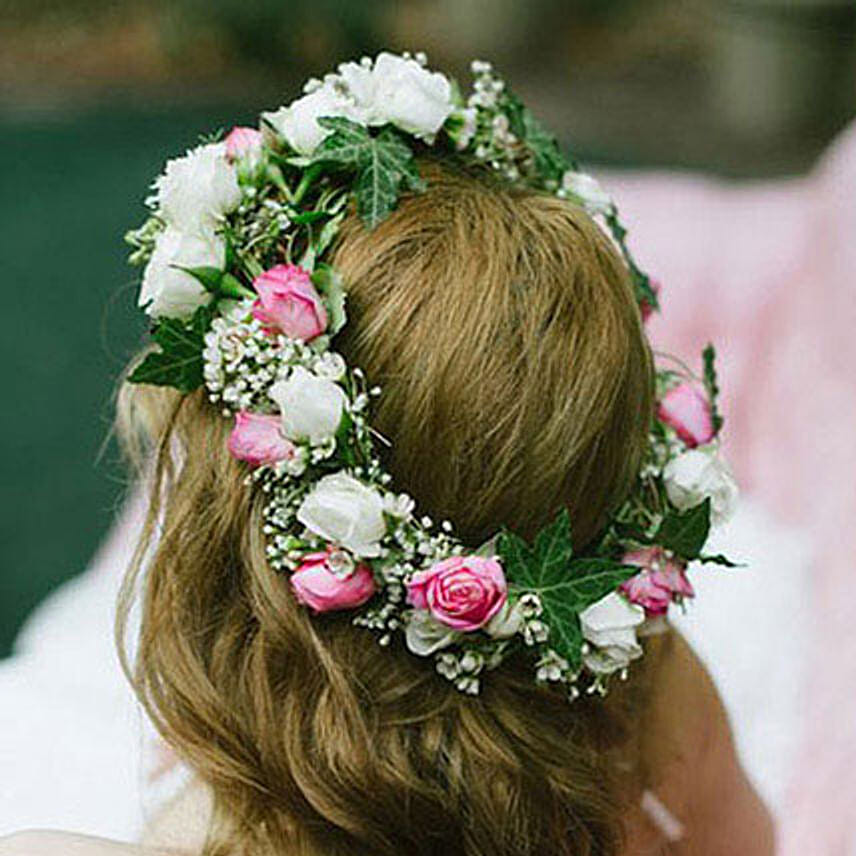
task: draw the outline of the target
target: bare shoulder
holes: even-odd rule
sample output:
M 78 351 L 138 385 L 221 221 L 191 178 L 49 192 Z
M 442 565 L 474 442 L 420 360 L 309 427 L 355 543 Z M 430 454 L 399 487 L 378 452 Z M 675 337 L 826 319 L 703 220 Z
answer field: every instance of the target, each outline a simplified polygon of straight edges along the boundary
M 651 704 L 645 722 L 644 754 L 657 796 L 667 805 L 673 808 L 687 831 L 680 844 L 673 845 L 673 853 L 683 856 L 724 856 L 739 853 L 749 856 L 772 856 L 774 849 L 773 825 L 768 811 L 754 790 L 739 762 L 726 712 L 716 687 L 704 666 L 681 635 L 674 630 L 655 641 L 659 663 L 654 680 Z
M 191 856 L 186 851 L 145 848 L 130 844 L 94 837 L 54 831 L 33 830 L 19 832 L 12 835 L 0 838 L 0 856 Z

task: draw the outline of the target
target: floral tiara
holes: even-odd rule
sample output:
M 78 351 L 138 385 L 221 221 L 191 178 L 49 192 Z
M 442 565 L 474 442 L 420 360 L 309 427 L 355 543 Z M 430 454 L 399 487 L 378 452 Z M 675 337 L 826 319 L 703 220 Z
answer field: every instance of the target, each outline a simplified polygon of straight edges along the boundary
M 129 236 L 132 264 L 145 265 L 139 302 L 152 318 L 155 347 L 129 376 L 132 382 L 171 386 L 185 393 L 201 387 L 234 425 L 228 443 L 231 454 L 247 466 L 247 482 L 265 494 L 264 531 L 269 564 L 287 577 L 297 600 L 316 613 L 349 609 L 354 623 L 374 631 L 384 647 L 400 632 L 413 655 L 433 658 L 437 671 L 465 693 L 478 693 L 483 674 L 517 651 L 530 651 L 535 681 L 563 685 L 571 700 L 583 692 L 605 692 L 609 675 L 625 676 L 630 662 L 643 654 L 636 635 L 656 628 L 670 606 L 694 595 L 685 571 L 692 560 L 732 566 L 726 558 L 703 553 L 710 527 L 731 513 L 737 488 L 718 452 L 719 417 L 713 347 L 704 350 L 702 378 L 671 369 L 657 371 L 657 410 L 643 467 L 631 493 L 584 554 L 574 551 L 570 516 L 564 510 L 529 543 L 505 529 L 476 552 L 466 551 L 447 520 L 436 526 L 406 494 L 395 492 L 375 450 L 376 436 L 368 422 L 371 400 L 382 392 L 330 346 L 346 322 L 346 284 L 325 259 L 351 203 L 370 229 L 394 210 L 401 193 L 424 188 L 414 157 L 422 149 L 484 167 L 504 178 L 581 205 L 609 233 L 628 266 L 643 317 L 657 308 L 657 288 L 632 260 L 615 204 L 596 182 L 563 155 L 556 141 L 485 62 L 473 62 L 474 90 L 466 98 L 452 79 L 427 69 L 424 55 L 382 53 L 308 82 L 303 96 L 276 111 L 262 114 L 259 130 L 237 126 L 223 140 L 211 139 L 168 163 L 147 201 L 150 218 Z

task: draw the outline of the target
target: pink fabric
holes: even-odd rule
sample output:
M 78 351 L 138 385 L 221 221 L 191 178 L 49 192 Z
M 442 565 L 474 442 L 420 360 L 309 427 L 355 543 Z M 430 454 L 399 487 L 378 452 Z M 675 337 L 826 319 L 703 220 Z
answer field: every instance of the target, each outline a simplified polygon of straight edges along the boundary
M 812 610 L 814 633 L 809 684 L 806 688 L 802 760 L 794 775 L 780 839 L 781 854 L 848 854 L 856 850 L 851 822 L 856 784 L 856 627 L 850 613 L 852 567 L 856 554 L 856 241 L 856 124 L 842 136 L 810 176 L 799 179 L 743 184 L 671 175 L 618 175 L 606 180 L 630 228 L 630 239 L 643 267 L 662 282 L 662 315 L 648 321 L 657 348 L 693 358 L 709 339 L 718 344 L 726 418 L 725 447 L 744 485 L 788 523 L 809 530 L 817 547 L 813 571 L 814 601 L 805 607 Z

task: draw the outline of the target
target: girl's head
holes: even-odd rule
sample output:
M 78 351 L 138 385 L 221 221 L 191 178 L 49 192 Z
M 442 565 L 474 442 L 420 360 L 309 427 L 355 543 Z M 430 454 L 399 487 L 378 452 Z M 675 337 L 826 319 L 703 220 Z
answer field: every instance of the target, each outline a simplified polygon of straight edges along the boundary
M 313 617 L 296 603 L 286 581 L 265 562 L 261 498 L 226 448 L 230 425 L 199 391 L 186 397 L 127 386 L 120 402 L 130 434 L 142 423 L 158 456 L 149 522 L 138 556 L 142 619 L 134 681 L 164 736 L 213 788 L 216 821 L 208 853 L 401 854 L 614 853 L 620 836 L 624 766 L 616 761 L 626 747 L 624 724 L 633 686 L 608 701 L 575 703 L 531 683 L 530 666 L 511 660 L 486 676 L 480 697 L 464 696 L 423 662 L 395 646 L 381 650 L 372 634 L 353 626 L 347 614 Z M 341 231 L 332 261 L 348 284 L 349 323 L 336 347 L 384 390 L 370 421 L 390 442 L 386 462 L 398 488 L 412 495 L 423 512 L 451 520 L 464 541 L 475 547 L 504 525 L 527 537 L 567 506 L 578 545 L 591 539 L 637 475 L 652 412 L 652 363 L 625 265 L 611 243 L 582 210 L 554 197 L 496 182 L 488 176 L 426 161 L 427 191 L 404 199 L 389 218 L 370 232 L 353 216 Z M 127 615 L 136 578 L 132 574 L 123 603 Z

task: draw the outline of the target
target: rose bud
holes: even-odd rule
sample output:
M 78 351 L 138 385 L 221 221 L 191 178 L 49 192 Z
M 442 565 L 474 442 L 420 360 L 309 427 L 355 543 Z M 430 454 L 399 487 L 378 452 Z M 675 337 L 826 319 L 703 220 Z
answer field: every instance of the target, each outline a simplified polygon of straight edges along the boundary
M 296 452 L 296 447 L 281 433 L 281 420 L 279 416 L 262 415 L 241 411 L 236 416 L 235 424 L 228 441 L 228 448 L 233 457 L 246 462 L 253 467 L 273 464 L 279 461 L 292 458 Z
M 657 416 L 661 421 L 675 430 L 679 438 L 690 448 L 709 443 L 715 436 L 711 405 L 707 398 L 692 383 L 684 382 L 666 392 L 658 405 Z
M 255 278 L 253 285 L 259 296 L 253 305 L 252 314 L 273 333 L 281 332 L 287 337 L 307 342 L 325 331 L 328 321 L 327 312 L 319 295 L 312 284 L 309 273 L 299 266 L 288 264 L 275 266 Z
M 507 586 L 502 568 L 498 560 L 474 556 L 455 556 L 439 562 L 426 570 L 415 572 L 408 585 L 408 602 L 417 609 L 426 610 L 440 623 L 464 632 L 476 630 L 484 626 L 501 610 L 507 599 Z
M 300 565 L 290 578 L 291 585 L 298 602 L 307 606 L 317 613 L 354 608 L 363 604 L 373 596 L 376 590 L 376 585 L 370 567 L 364 563 L 357 565 L 349 575 L 345 576 L 332 570 L 329 564 L 330 552 L 318 552 L 305 555 Z

